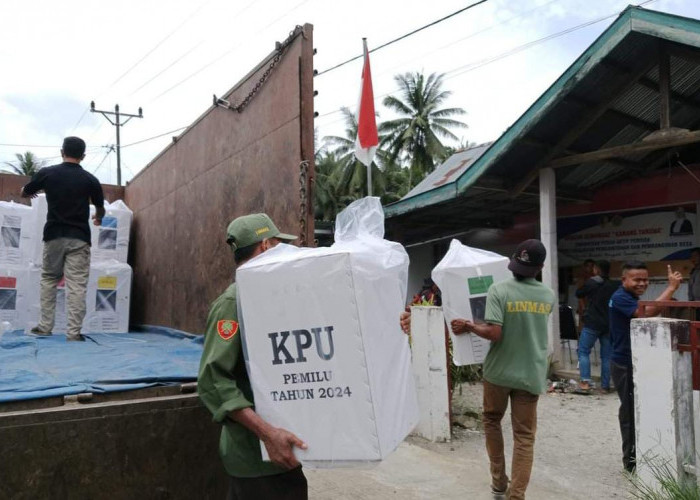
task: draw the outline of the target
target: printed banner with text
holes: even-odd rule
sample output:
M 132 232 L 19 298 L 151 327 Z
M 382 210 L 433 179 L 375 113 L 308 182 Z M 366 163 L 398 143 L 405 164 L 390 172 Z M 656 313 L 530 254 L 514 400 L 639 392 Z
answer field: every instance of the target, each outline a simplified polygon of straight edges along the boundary
M 600 214 L 558 219 L 557 228 L 559 240 L 558 248 L 562 264 L 572 264 L 589 259 L 658 261 L 688 258 L 690 249 L 696 246 L 696 215 L 694 205 Z

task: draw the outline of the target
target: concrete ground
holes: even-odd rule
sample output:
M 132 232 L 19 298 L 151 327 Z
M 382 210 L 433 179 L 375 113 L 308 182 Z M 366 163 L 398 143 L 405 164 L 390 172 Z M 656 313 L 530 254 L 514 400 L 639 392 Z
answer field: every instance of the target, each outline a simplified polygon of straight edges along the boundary
M 357 500 L 372 499 L 490 499 L 488 464 L 480 423 L 475 417 L 481 410 L 481 384 L 464 384 L 461 393 L 455 391 L 453 407 L 454 419 L 462 423 L 453 427 L 453 440 L 449 443 L 432 443 L 417 437 L 410 437 L 386 460 L 376 466 L 357 469 L 306 470 L 311 499 Z M 615 394 L 582 396 L 572 394 L 555 393 L 542 396 L 538 407 L 539 417 L 534 467 L 527 497 L 538 500 L 619 499 L 628 498 L 629 482 L 621 473 L 621 444 L 617 421 L 618 400 Z M 508 412 L 503 422 L 507 457 L 512 449 L 511 427 Z

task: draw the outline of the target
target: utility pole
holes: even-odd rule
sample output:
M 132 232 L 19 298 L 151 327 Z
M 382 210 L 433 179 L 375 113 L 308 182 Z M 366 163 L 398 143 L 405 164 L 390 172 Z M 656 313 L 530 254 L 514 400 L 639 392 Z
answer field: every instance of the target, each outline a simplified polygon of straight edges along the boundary
M 117 185 L 121 186 L 121 173 L 120 150 L 120 127 L 124 126 L 132 118 L 143 118 L 142 109 L 140 106 L 138 109 L 138 115 L 124 113 L 120 113 L 119 105 L 116 103 L 114 112 L 95 109 L 95 102 L 91 100 L 90 107 L 90 111 L 101 113 L 110 123 L 116 127 L 116 143 L 117 165 Z M 120 117 L 127 117 L 126 121 L 120 123 Z M 109 116 L 109 115 L 115 116 L 115 122 Z

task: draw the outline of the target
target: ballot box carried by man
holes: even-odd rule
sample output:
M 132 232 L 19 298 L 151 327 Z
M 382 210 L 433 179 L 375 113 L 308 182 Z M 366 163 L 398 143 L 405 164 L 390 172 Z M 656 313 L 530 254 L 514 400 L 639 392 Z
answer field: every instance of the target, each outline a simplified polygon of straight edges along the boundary
M 273 425 L 289 430 L 307 444 L 307 449 L 294 448 L 298 459 L 306 465 L 334 466 L 352 462 L 381 460 L 391 453 L 415 426 L 419 418 L 407 336 L 403 334 L 397 320 L 406 301 L 408 256 L 400 244 L 384 240 L 384 216 L 379 199 L 369 197 L 354 202 L 337 217 L 334 246 L 327 248 L 302 248 L 280 244 L 246 263 L 237 270 L 239 306 L 247 368 L 253 388 L 257 414 Z M 267 452 L 262 446 L 263 459 Z

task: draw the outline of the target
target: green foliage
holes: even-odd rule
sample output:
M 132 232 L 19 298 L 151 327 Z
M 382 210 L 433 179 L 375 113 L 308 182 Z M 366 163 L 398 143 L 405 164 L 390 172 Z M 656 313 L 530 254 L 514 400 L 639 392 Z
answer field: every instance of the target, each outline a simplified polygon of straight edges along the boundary
M 399 114 L 400 118 L 379 124 L 379 144 L 372 167 L 372 192 L 379 197 L 384 205 L 399 200 L 427 174 L 435 168 L 435 164 L 444 161 L 455 149 L 444 146 L 438 137 L 457 139 L 449 129 L 467 126 L 449 117 L 466 113 L 460 108 L 438 109 L 451 93 L 442 90 L 442 75 L 431 74 L 426 80 L 421 73 L 408 74 L 395 77 L 402 86 L 400 99 L 392 97 L 383 100 L 386 107 Z M 358 125 L 354 114 L 347 108 L 341 109 L 345 122 L 345 132 L 343 136 L 325 136 L 321 147 L 316 151 L 316 174 L 314 194 L 316 220 L 333 221 L 337 213 L 353 201 L 367 195 L 367 167 L 355 159 L 354 152 Z
M 436 162 L 445 157 L 446 149 L 440 138 L 457 141 L 458 137 L 450 129 L 466 128 L 466 124 L 453 118 L 458 115 L 463 115 L 467 112 L 461 108 L 439 108 L 452 93 L 442 89 L 444 75 L 431 74 L 426 78 L 422 73 L 417 72 L 394 76 L 400 88 L 400 97 L 387 96 L 382 103 L 390 110 L 399 115 L 398 118 L 381 123 L 378 129 L 383 136 L 381 143 L 387 150 L 392 161 L 400 159 L 407 163 L 410 169 L 412 187 L 418 184 L 424 177 L 435 169 Z
M 17 174 L 18 175 L 33 176 L 37 171 L 45 166 L 43 162 L 38 160 L 38 158 L 32 152 L 28 151 L 23 155 L 19 153 L 15 155 L 17 159 L 16 162 L 5 162 L 4 165 L 11 168 L 8 170 L 2 170 L 3 173 Z
M 457 387 L 466 382 L 472 383 L 480 381 L 483 379 L 482 368 L 481 364 L 458 366 L 454 364 L 453 355 L 453 348 L 452 339 L 449 337 L 448 346 L 451 385 L 450 390 L 451 394 L 455 387 Z
M 656 487 L 643 482 L 635 475 L 627 475 L 632 487 L 631 494 L 633 499 L 644 500 L 700 500 L 700 490 L 695 480 L 680 481 L 677 476 L 676 469 L 672 466 L 668 460 L 664 460 L 659 457 L 645 458 L 645 466 L 649 467 L 653 476 L 658 483 Z

